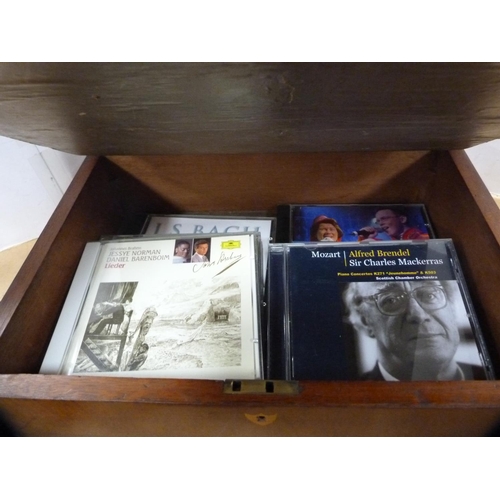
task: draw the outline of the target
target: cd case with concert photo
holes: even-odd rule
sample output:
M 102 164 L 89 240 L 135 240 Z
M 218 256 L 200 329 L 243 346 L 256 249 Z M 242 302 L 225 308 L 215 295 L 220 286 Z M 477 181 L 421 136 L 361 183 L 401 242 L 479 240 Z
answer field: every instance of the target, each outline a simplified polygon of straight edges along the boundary
M 165 236 L 116 238 L 87 244 L 40 371 L 44 373 L 121 376 L 215 379 L 251 379 L 262 378 L 262 362 L 260 336 L 260 235 L 254 232 L 202 236 L 198 234 L 184 235 L 180 238 Z
M 314 205 L 294 204 L 278 206 L 278 223 L 277 242 L 297 242 L 320 241 L 340 242 L 381 241 L 424 240 L 435 237 L 425 206 L 421 204 L 318 204 Z

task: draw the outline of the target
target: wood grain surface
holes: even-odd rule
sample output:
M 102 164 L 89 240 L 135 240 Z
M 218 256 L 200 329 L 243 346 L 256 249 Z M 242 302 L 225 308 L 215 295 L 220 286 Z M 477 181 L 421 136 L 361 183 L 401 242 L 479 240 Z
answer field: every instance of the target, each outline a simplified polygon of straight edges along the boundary
M 76 154 L 86 155 L 236 153 L 354 150 L 460 149 L 500 137 L 500 64 L 496 63 L 1 63 L 0 68 L 0 135 L 6 136 Z

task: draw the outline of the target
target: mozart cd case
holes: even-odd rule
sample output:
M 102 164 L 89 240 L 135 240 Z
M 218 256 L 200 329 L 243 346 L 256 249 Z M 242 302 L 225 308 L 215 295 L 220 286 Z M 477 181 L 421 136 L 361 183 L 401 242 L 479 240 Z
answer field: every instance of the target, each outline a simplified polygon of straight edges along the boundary
M 191 378 L 223 380 L 228 378 L 247 379 L 261 378 L 262 362 L 260 339 L 260 236 L 255 231 L 199 238 L 199 234 L 182 236 L 182 241 L 189 241 L 190 257 L 181 258 L 178 254 L 179 239 L 171 236 L 112 239 L 87 244 L 40 371 L 46 373 L 143 377 Z
M 494 375 L 478 322 L 469 297 L 452 240 L 448 239 L 435 239 L 426 241 L 388 242 L 371 242 L 363 244 L 333 243 L 295 243 L 270 245 L 267 357 L 266 368 L 271 374 L 294 380 L 458 380 L 493 379 Z
M 278 242 L 297 242 L 320 241 L 341 242 L 378 241 L 425 240 L 435 237 L 425 206 L 421 204 L 323 204 L 309 205 L 292 204 L 278 206 Z

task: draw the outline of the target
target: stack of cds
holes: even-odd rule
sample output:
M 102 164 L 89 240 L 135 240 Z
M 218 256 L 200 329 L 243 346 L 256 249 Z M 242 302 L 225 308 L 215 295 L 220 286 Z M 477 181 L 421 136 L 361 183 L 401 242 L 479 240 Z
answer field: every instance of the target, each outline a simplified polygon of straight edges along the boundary
M 267 372 L 270 377 L 298 380 L 466 380 L 495 378 L 452 239 L 435 239 L 424 205 L 289 205 L 280 207 L 281 239 L 293 242 L 270 245 L 267 347 Z
M 267 262 L 262 253 L 264 239 L 266 252 L 274 230 L 274 218 L 213 218 L 153 215 L 148 217 L 142 235 L 114 237 L 87 244 L 41 369 L 41 373 L 91 375 L 216 379 L 254 379 L 262 377 L 261 310 L 265 266 Z
M 113 236 L 87 244 L 40 372 L 51 374 L 217 379 L 336 380 L 375 380 L 384 381 L 493 379 L 494 374 L 452 240 L 436 238 L 424 205 L 357 205 L 289 205 L 278 207 L 278 217 L 171 215 L 149 215 L 139 236 Z

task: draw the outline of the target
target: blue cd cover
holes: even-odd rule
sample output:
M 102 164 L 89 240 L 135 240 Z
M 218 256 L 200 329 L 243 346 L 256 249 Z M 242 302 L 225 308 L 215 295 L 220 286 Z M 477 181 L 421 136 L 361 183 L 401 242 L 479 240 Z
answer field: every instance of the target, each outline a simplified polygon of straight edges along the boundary
M 452 240 L 435 239 L 421 242 L 377 242 L 362 244 L 313 243 L 272 245 L 271 254 L 283 255 L 270 261 L 274 282 L 270 282 L 269 309 L 271 315 L 268 346 L 276 345 L 284 359 L 285 377 L 294 380 L 469 380 L 494 378 L 478 323 L 463 280 Z M 271 317 L 274 310 L 279 317 Z
M 278 236 L 280 242 L 298 242 L 321 241 L 341 242 L 378 241 L 425 240 L 435 237 L 424 204 L 335 204 L 301 205 L 291 204 L 278 207 Z

